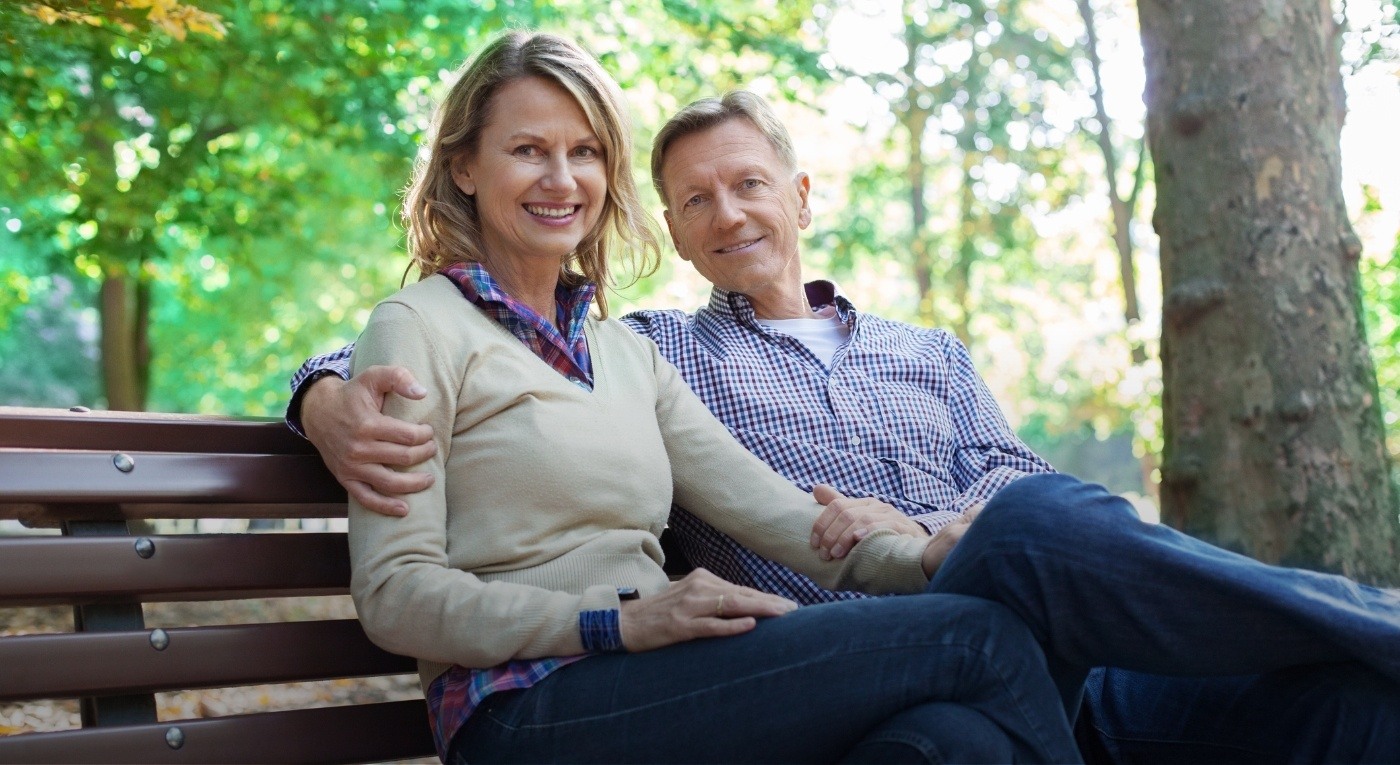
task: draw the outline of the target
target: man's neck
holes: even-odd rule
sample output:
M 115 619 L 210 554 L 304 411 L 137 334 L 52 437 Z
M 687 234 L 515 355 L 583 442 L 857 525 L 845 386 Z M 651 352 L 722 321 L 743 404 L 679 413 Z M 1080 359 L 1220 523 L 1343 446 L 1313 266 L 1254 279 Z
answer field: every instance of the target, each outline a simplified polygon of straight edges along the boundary
M 759 293 L 751 293 L 746 295 L 755 313 L 755 318 L 766 320 L 809 319 L 814 318 L 811 307 L 808 302 L 803 284 L 799 281 L 795 284 Z

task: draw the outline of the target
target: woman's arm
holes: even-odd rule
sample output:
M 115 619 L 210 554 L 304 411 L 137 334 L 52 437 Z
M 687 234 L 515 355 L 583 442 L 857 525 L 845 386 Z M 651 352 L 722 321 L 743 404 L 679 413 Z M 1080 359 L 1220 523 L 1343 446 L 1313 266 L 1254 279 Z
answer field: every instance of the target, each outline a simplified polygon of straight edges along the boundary
M 489 582 L 448 565 L 447 532 L 449 482 L 445 476 L 461 386 L 460 354 L 437 325 L 453 323 L 446 318 L 431 325 L 403 303 L 387 301 L 376 308 L 356 348 L 352 363 L 356 371 L 376 364 L 407 367 L 427 391 L 421 401 L 390 395 L 384 401 L 386 415 L 431 426 L 437 452 L 422 464 L 406 468 L 431 474 L 434 480 L 427 490 L 403 497 L 410 509 L 402 519 L 382 516 L 351 498 L 349 535 L 352 569 L 351 590 L 362 622 L 371 639 L 388 650 L 431 661 L 489 668 L 510 659 L 573 655 L 584 652 L 578 621 L 580 611 L 617 609 L 620 603 L 614 586 L 590 587 L 580 595 L 497 581 Z
M 745 449 L 711 413 L 649 340 L 642 340 L 651 351 L 658 385 L 657 415 L 675 479 L 675 502 L 756 552 L 807 575 L 826 589 L 863 591 L 873 593 L 910 593 L 923 591 L 928 581 L 920 559 L 930 539 L 898 534 L 886 528 L 873 531 L 840 560 L 823 561 L 811 546 L 812 527 L 824 508 Z

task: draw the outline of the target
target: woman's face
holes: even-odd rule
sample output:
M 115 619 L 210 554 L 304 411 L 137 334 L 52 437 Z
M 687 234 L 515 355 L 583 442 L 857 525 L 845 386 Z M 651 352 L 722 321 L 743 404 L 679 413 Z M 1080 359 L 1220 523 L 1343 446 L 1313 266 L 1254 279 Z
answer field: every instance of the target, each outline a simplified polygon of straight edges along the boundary
M 475 197 L 487 259 L 498 264 L 514 259 L 519 267 L 535 259 L 545 259 L 556 268 L 599 222 L 607 195 L 607 164 L 602 145 L 574 97 L 557 83 L 540 77 L 527 77 L 505 84 L 490 100 L 490 117 L 474 154 L 457 163 L 452 176 L 460 190 Z

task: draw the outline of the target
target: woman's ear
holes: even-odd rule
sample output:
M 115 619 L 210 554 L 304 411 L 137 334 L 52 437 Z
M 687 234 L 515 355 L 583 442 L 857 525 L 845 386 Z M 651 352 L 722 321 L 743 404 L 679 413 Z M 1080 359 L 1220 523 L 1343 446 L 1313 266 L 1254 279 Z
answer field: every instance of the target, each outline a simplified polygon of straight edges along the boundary
M 476 191 L 476 186 L 471 174 L 466 157 L 458 157 L 451 163 L 452 171 L 452 177 L 455 184 L 463 193 L 469 196 L 473 196 Z

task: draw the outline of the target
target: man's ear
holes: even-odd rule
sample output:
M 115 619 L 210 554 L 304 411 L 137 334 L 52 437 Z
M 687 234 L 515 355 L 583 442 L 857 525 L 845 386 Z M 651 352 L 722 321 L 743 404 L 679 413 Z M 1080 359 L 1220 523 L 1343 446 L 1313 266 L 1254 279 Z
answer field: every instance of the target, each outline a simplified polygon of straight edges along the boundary
M 662 211 L 674 248 L 682 259 L 688 261 L 690 260 L 686 253 L 685 249 L 680 246 L 673 218 L 671 211 L 669 209 Z
M 810 178 L 806 172 L 798 172 L 794 179 L 799 198 L 800 206 L 798 216 L 798 223 L 800 230 L 808 227 L 813 219 L 808 201 L 810 189 Z
M 463 193 L 469 196 L 473 196 L 476 192 L 476 185 L 467 166 L 466 158 L 460 156 L 455 158 L 451 163 L 451 170 L 454 183 Z

